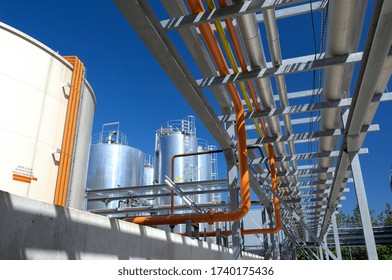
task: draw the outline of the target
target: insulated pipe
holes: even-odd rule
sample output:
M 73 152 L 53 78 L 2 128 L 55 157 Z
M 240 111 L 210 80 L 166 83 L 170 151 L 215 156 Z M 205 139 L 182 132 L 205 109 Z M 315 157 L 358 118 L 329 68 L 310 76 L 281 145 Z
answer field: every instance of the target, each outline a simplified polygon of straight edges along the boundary
M 347 54 L 354 52 L 358 49 L 358 46 L 366 8 L 367 4 L 367 0 L 356 0 L 336 1 L 329 2 L 329 11 L 328 32 L 326 48 L 326 57 L 330 57 Z M 335 101 L 349 96 L 351 79 L 353 74 L 353 66 L 341 65 L 337 66 L 326 67 L 324 78 L 323 94 L 322 96 L 324 101 Z M 342 126 L 341 109 L 337 109 L 327 109 L 322 111 L 319 130 L 322 131 L 339 128 Z M 322 137 L 319 142 L 319 152 L 326 152 L 336 150 L 338 143 L 338 137 Z M 317 161 L 320 168 L 328 168 L 332 166 L 335 161 L 331 158 L 322 158 Z M 325 180 L 329 179 L 327 174 L 321 174 L 317 177 L 321 180 Z M 318 186 L 319 190 L 324 190 L 326 186 Z M 316 202 L 317 205 L 321 206 L 323 202 Z M 318 197 L 322 197 L 321 193 Z
M 329 5 L 329 19 L 326 52 L 326 57 L 330 57 L 352 53 L 358 48 L 358 43 L 359 37 L 354 34 L 361 34 L 357 30 L 362 28 L 363 16 L 362 10 L 366 7 L 367 1 L 353 0 L 345 1 L 331 1 Z M 349 66 L 343 65 L 337 66 L 327 67 L 325 71 L 323 101 L 339 100 L 349 95 L 349 82 L 351 81 L 352 71 L 351 72 L 351 77 L 347 77 Z M 340 128 L 341 124 L 340 109 L 326 109 L 321 113 L 320 130 L 326 130 Z M 330 151 L 335 149 L 337 145 L 337 137 L 320 138 L 319 147 L 319 151 Z M 327 158 L 319 159 L 319 167 L 324 168 L 332 166 L 333 160 Z M 320 175 L 320 179 L 326 179 L 325 175 Z
M 278 30 L 276 21 L 275 10 L 273 9 L 269 9 L 264 11 L 264 22 L 266 29 L 268 42 L 271 55 L 272 64 L 276 67 L 282 66 L 282 57 L 279 38 Z M 276 75 L 275 78 L 278 90 L 280 105 L 283 108 L 289 106 L 287 94 L 286 81 L 285 83 L 284 75 Z M 292 134 L 292 128 L 291 119 L 289 114 L 285 114 L 283 117 L 284 124 L 286 131 L 287 135 Z M 293 141 L 288 141 L 289 150 L 291 154 L 295 154 L 295 149 Z M 297 169 L 297 164 L 295 160 L 292 163 L 295 170 Z
M 150 216 L 127 218 L 123 220 L 127 221 L 147 225 L 178 224 L 185 223 L 190 220 L 193 222 L 214 224 L 214 222 L 233 221 L 239 220 L 247 214 L 250 208 L 250 194 L 249 173 L 247 159 L 246 137 L 244 111 L 241 99 L 236 88 L 233 84 L 226 85 L 234 105 L 236 114 L 236 126 L 238 141 L 238 153 L 240 180 L 240 184 L 241 204 L 240 208 L 235 211 L 225 212 L 216 212 L 210 211 L 205 214 L 194 214 L 190 213 L 165 216 Z M 198 26 L 213 59 L 221 75 L 228 75 L 230 72 L 218 43 L 215 38 L 213 31 L 209 23 L 205 23 Z M 187 2 L 193 13 L 197 13 L 205 10 L 200 0 L 196 1 L 192 1 L 188 0 Z
M 226 26 L 233 44 L 234 49 L 238 58 L 241 68 L 242 72 L 248 72 L 247 64 L 246 61 L 242 46 L 238 37 L 231 18 L 226 18 L 225 20 Z M 259 102 L 256 95 L 256 91 L 253 82 L 248 80 L 246 83 L 252 98 L 253 103 L 256 111 L 260 111 L 261 109 Z M 269 137 L 269 133 L 264 121 L 265 120 L 259 117 L 259 121 L 261 125 L 263 132 L 261 132 L 256 119 L 254 119 L 256 128 L 261 138 L 263 133 L 265 137 Z M 225 0 L 218 0 L 220 7 L 227 7 Z M 248 104 L 249 109 L 253 112 L 252 106 Z M 265 144 L 264 147 L 268 154 L 268 148 Z M 280 168 L 277 164 L 277 171 L 280 172 Z M 266 164 L 268 172 L 270 170 Z M 261 150 L 260 151 L 263 156 L 264 156 Z
M 64 133 L 62 142 L 59 168 L 54 199 L 54 204 L 65 206 L 66 202 L 66 196 L 68 189 L 72 157 L 75 137 L 77 119 L 83 76 L 83 71 L 84 67 L 82 62 L 75 56 L 66 56 L 65 59 L 74 66 L 73 69 L 71 84 L 67 109 L 65 122 Z
M 237 17 L 237 21 L 240 28 L 246 50 L 247 50 L 249 61 L 252 68 L 260 67 L 265 69 L 266 63 L 263 46 L 261 42 L 261 38 L 255 14 L 246 14 L 241 16 Z M 258 89 L 263 106 L 266 109 L 272 109 L 276 107 L 269 78 L 263 78 L 261 79 L 256 79 L 255 82 Z M 267 119 L 271 133 L 274 135 L 282 135 L 278 117 L 269 117 Z M 278 156 L 283 156 L 287 155 L 285 147 L 283 143 L 276 143 L 275 146 Z M 287 161 L 281 164 L 286 171 L 290 171 L 290 166 Z M 242 3 L 245 1 L 234 1 L 237 3 Z

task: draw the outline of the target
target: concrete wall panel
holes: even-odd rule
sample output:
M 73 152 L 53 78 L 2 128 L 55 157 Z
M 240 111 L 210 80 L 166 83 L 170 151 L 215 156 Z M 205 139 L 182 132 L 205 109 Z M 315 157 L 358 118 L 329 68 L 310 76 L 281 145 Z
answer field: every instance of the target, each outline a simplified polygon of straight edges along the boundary
M 61 207 L 0 191 L 0 259 L 117 259 L 121 260 L 132 259 L 232 259 L 232 253 L 230 249 L 149 227 L 134 224 L 89 213 L 74 209 Z M 246 255 L 243 259 L 252 259 L 257 257 L 253 255 Z

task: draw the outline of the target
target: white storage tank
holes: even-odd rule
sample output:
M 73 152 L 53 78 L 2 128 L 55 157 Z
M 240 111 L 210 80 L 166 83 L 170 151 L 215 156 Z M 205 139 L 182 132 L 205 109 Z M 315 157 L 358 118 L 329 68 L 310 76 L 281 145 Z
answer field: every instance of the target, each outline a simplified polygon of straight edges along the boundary
M 0 23 L 0 39 L 1 45 L 0 62 L 0 190 L 53 204 L 56 198 L 63 202 L 57 204 L 82 209 L 84 202 L 84 189 L 87 175 L 88 153 L 91 140 L 92 123 L 96 105 L 93 91 L 84 77 L 82 64 L 78 62 L 79 74 L 74 76 L 83 78 L 72 80 L 74 65 L 72 61 L 80 61 L 75 58 L 68 58 L 71 63 L 61 56 L 41 43 L 21 32 L 3 23 Z M 79 81 L 80 90 L 75 96 L 70 89 L 78 87 L 74 83 Z M 63 187 L 59 190 L 59 181 L 63 182 Z
M 93 142 L 91 146 L 87 182 L 87 189 L 93 190 L 96 189 L 114 189 L 123 187 L 138 186 L 143 185 L 144 153 L 141 151 L 128 145 L 125 134 L 120 131 L 118 122 L 105 124 L 102 127 L 102 131 Z M 136 202 L 113 200 L 114 201 L 92 201 L 87 203 L 87 210 L 100 209 L 114 209 L 129 206 Z M 118 196 L 118 193 L 113 192 L 110 196 Z M 143 204 L 146 204 L 146 201 L 138 201 Z

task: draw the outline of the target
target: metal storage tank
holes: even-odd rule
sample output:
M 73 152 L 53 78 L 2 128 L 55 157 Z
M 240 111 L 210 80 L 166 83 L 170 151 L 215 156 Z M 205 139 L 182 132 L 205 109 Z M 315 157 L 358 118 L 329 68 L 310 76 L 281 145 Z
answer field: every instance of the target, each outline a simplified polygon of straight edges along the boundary
M 197 151 L 197 140 L 196 135 L 195 120 L 193 116 L 189 116 L 181 120 L 175 120 L 169 121 L 159 129 L 156 133 L 155 162 L 155 181 L 160 184 L 164 184 L 165 176 L 171 177 L 172 169 L 172 157 L 175 155 L 189 153 L 193 153 Z M 189 157 L 180 157 L 175 159 L 173 180 L 175 183 L 195 181 L 197 178 L 197 156 L 193 156 Z M 163 197 L 158 199 L 158 205 L 170 205 L 170 197 Z M 176 196 L 175 199 L 175 204 L 183 204 L 182 199 Z M 164 194 L 170 191 L 162 191 Z
M 143 185 L 148 186 L 153 185 L 154 183 L 154 166 L 153 164 L 151 155 L 145 155 L 144 166 Z M 149 198 L 145 200 L 147 200 L 148 204 L 153 205 L 157 204 L 156 203 L 156 199 L 154 198 Z M 149 191 L 144 191 L 143 194 L 149 195 L 154 193 L 154 191 L 152 190 L 147 190 Z
M 143 185 L 147 185 L 146 186 L 155 184 L 154 183 L 154 166 L 153 164 L 151 155 L 145 155 L 144 166 L 144 170 Z
M 61 197 L 62 203 L 55 203 L 79 209 L 83 209 L 84 199 L 84 188 L 86 180 L 88 156 L 95 105 L 95 97 L 92 89 L 84 77 L 81 81 L 81 90 L 76 99 L 72 93 L 71 86 L 74 66 L 63 57 L 36 40 L 4 23 L 0 23 L 0 40 L 1 44 L 0 61 L 0 156 L 0 190 L 26 197 L 50 203 L 54 203 L 57 198 L 58 187 L 57 180 L 65 180 L 64 186 L 61 190 Z M 69 108 L 76 110 L 76 118 L 69 119 Z M 70 154 L 66 152 L 69 144 L 73 143 Z M 74 132 L 68 134 L 70 127 Z M 70 99 L 75 100 L 72 105 Z
M 87 189 L 113 189 L 121 187 L 138 186 L 143 185 L 144 153 L 138 149 L 128 146 L 125 135 L 119 129 L 119 122 L 114 123 L 110 123 L 102 125 L 102 132 L 94 139 L 91 146 L 87 182 Z M 96 201 L 87 203 L 87 210 L 96 209 L 102 209 L 121 208 L 121 202 L 117 201 L 105 202 Z M 113 196 L 117 195 L 114 192 Z
M 197 156 L 198 165 L 197 166 L 197 181 L 204 181 L 211 180 L 212 178 L 212 161 L 211 163 L 212 155 L 210 154 L 202 154 Z M 199 195 L 197 198 L 196 203 L 211 203 L 212 201 L 212 194 L 202 194 L 204 195 Z M 207 141 L 203 139 L 198 139 L 198 147 L 197 151 L 200 152 L 205 152 L 209 151 Z
M 212 153 L 210 154 L 202 154 L 197 156 L 198 163 L 197 168 L 197 180 L 200 181 L 217 180 L 217 153 Z M 221 194 L 208 193 L 206 194 L 198 195 L 195 200 L 196 204 L 217 203 L 221 202 Z M 207 141 L 203 139 L 198 139 L 198 152 L 205 152 L 212 151 L 216 150 L 216 146 L 212 145 L 208 145 Z M 209 225 L 206 223 L 200 225 L 200 231 L 214 231 L 218 228 L 222 228 L 223 223 L 217 223 Z M 207 242 L 214 242 L 216 238 L 207 238 Z M 203 189 L 203 184 L 199 186 Z

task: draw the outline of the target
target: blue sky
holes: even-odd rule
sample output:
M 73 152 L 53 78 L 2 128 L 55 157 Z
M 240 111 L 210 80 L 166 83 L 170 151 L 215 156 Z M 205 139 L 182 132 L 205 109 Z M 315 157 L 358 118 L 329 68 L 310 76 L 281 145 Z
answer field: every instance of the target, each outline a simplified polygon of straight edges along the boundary
M 112 1 L 71 0 L 57 1 L 38 0 L 32 1 L 22 0 L 16 1 L 0 1 L 0 21 L 20 30 L 45 44 L 62 55 L 78 55 L 87 68 L 87 78 L 93 88 L 97 98 L 97 107 L 95 116 L 93 133 L 98 133 L 103 123 L 117 121 L 121 122 L 120 129 L 127 134 L 130 145 L 150 154 L 153 153 L 156 130 L 166 121 L 194 114 L 192 110 L 126 21 Z M 364 147 L 369 148 L 370 154 L 361 156 L 364 179 L 367 190 L 370 208 L 380 212 L 386 202 L 392 202 L 392 193 L 388 183 L 392 160 L 391 138 L 392 132 L 391 118 L 389 112 L 392 107 L 391 103 L 385 103 L 380 106 L 373 123 L 379 123 L 382 131 L 368 134 Z M 314 50 L 313 46 L 310 14 L 298 17 L 279 20 L 278 24 L 282 46 L 283 58 L 311 54 Z M 310 73 L 286 78 L 290 92 L 311 89 Z M 216 144 L 199 120 L 195 120 L 199 137 L 206 139 L 212 144 Z M 344 211 L 350 212 L 355 204 L 355 197 L 353 189 L 347 196 L 348 200 L 343 202 Z M 316 25 L 315 30 L 318 37 L 320 32 L 320 18 L 318 12 L 315 16 Z M 197 78 L 201 78 L 192 64 L 191 69 Z M 181 44 L 175 33 L 171 33 L 176 43 Z M 369 15 L 366 16 L 365 30 L 368 25 Z M 373 1 L 369 1 L 369 6 L 373 6 Z M 207 93 L 209 100 L 212 95 Z M 392 89 L 391 82 L 388 87 Z

